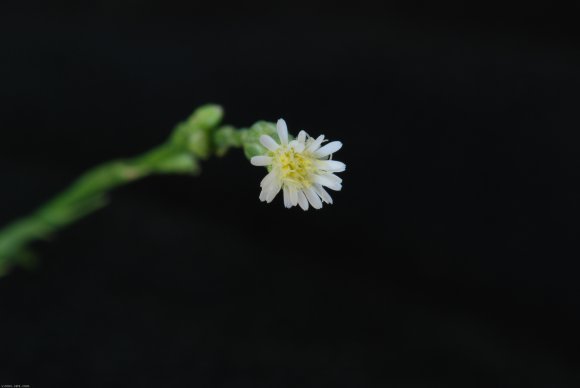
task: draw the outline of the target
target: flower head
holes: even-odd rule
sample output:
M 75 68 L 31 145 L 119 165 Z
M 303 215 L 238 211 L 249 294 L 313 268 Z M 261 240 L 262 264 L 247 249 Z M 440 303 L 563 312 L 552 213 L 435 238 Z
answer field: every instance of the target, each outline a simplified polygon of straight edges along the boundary
M 287 126 L 284 120 L 280 119 L 277 123 L 277 131 L 280 143 L 276 142 L 272 137 L 265 135 L 260 136 L 260 143 L 269 151 L 264 155 L 251 157 L 251 163 L 255 166 L 266 166 L 269 172 L 260 184 L 262 190 L 259 197 L 261 201 L 271 202 L 282 189 L 284 204 L 287 208 L 298 205 L 304 210 L 309 209 L 309 204 L 316 209 L 321 209 L 323 202 L 332 204 L 332 199 L 324 187 L 337 191 L 341 190 L 342 179 L 333 173 L 345 171 L 345 164 L 335 160 L 331 160 L 332 154 L 342 148 L 342 143 L 336 140 L 323 146 L 325 140 L 323 134 L 316 138 L 311 137 L 304 131 L 300 131 L 296 139 L 289 141 Z

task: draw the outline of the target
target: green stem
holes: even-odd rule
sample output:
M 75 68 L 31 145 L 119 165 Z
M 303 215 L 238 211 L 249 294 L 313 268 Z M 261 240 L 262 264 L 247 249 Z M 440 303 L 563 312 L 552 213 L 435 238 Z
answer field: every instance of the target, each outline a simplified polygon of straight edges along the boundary
M 153 174 L 194 174 L 199 172 L 199 160 L 208 158 L 213 155 L 222 156 L 231 148 L 243 148 L 247 158 L 265 152 L 259 142 L 259 137 L 263 134 L 273 135 L 275 131 L 273 123 L 258 122 L 246 131 L 227 126 L 218 127 L 223 115 L 221 107 L 214 105 L 207 105 L 198 109 L 185 121 L 177 125 L 167 142 L 137 157 L 109 162 L 89 170 L 76 180 L 72 185 L 29 216 L 16 221 L 0 230 L 0 276 L 6 273 L 14 266 L 31 264 L 33 257 L 28 247 L 35 240 L 47 239 L 56 232 L 106 205 L 108 195 L 113 189 L 146 177 Z
M 69 187 L 32 214 L 10 224 L 0 231 L 0 277 L 16 265 L 25 265 L 31 262 L 32 255 L 28 247 L 35 240 L 47 239 L 56 232 L 106 205 L 108 194 L 115 188 L 155 174 L 177 173 L 182 174 L 194 174 L 199 172 L 198 159 L 205 159 L 217 151 L 212 149 L 215 136 L 232 130 L 231 127 L 216 129 L 223 114 L 219 106 L 209 105 L 200 108 L 187 120 L 177 126 L 167 142 L 137 157 L 109 162 L 91 169 L 82 175 Z M 219 139 L 222 145 L 221 154 L 234 143 L 230 138 L 239 136 L 235 133 Z
M 99 209 L 107 204 L 107 196 L 110 191 L 120 186 L 148 176 L 163 169 L 164 162 L 175 160 L 179 155 L 178 151 L 169 144 L 165 144 L 135 158 L 109 162 L 94 168 L 85 173 L 79 178 L 67 189 L 29 216 L 16 221 L 0 231 L 0 275 L 16 264 L 25 264 L 30 255 L 27 246 L 34 240 L 45 239 L 64 227 Z M 186 157 L 193 163 L 193 157 L 187 153 Z M 194 167 L 190 172 L 195 171 L 195 164 L 190 164 Z

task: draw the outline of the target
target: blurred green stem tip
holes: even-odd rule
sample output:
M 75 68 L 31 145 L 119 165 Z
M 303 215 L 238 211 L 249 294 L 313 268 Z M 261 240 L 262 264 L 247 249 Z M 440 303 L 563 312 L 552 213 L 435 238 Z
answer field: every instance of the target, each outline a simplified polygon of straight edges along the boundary
M 52 236 L 59 230 L 103 207 L 108 203 L 108 194 L 115 188 L 146 177 L 153 174 L 183 174 L 194 175 L 200 173 L 200 162 L 214 156 L 223 156 L 232 148 L 243 148 L 247 158 L 263 153 L 264 149 L 259 142 L 259 137 L 263 134 L 276 135 L 274 123 L 260 121 L 247 129 L 238 129 L 232 126 L 222 124 L 224 112 L 220 105 L 208 104 L 198 108 L 184 121 L 176 125 L 166 142 L 136 157 L 111 161 L 92 168 L 83 174 L 67 188 L 30 215 L 15 221 L 0 230 L 0 276 L 6 275 L 14 266 L 33 267 L 38 263 L 30 247 L 35 240 L 45 240 Z

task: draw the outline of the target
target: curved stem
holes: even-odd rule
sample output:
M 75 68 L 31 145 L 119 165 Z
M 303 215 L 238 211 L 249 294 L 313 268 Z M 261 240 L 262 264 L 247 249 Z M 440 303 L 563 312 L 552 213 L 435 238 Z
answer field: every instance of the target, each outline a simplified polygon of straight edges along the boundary
M 78 178 L 71 186 L 48 202 L 34 213 L 12 223 L 0 230 L 0 277 L 16 265 L 27 265 L 33 257 L 28 247 L 33 241 L 47 238 L 59 230 L 106 205 L 108 193 L 117 187 L 157 173 L 169 173 L 192 174 L 199 172 L 198 158 L 205 159 L 212 154 L 213 135 L 223 115 L 223 110 L 218 105 L 207 105 L 197 109 L 187 120 L 177 125 L 167 142 L 137 157 L 109 162 L 91 169 Z
M 207 105 L 198 109 L 185 121 L 177 125 L 167 142 L 137 157 L 109 162 L 91 169 L 78 178 L 72 185 L 29 216 L 16 221 L 0 230 L 0 276 L 5 275 L 13 266 L 31 264 L 33 256 L 27 247 L 34 241 L 48 238 L 56 232 L 106 205 L 108 193 L 117 187 L 146 177 L 153 174 L 194 174 L 199 172 L 198 159 L 206 159 L 213 155 L 223 156 L 231 147 L 242 147 L 249 158 L 252 152 L 262 152 L 258 143 L 259 136 L 264 133 L 273 134 L 275 129 L 271 123 L 259 122 L 248 130 L 238 130 L 230 126 L 217 127 L 223 115 L 221 107 L 214 105 Z
M 183 172 L 192 173 L 198 171 L 198 165 L 191 154 L 184 154 L 168 143 L 135 158 L 109 162 L 89 170 L 76 180 L 72 185 L 29 216 L 16 221 L 0 231 L 0 276 L 16 264 L 25 264 L 30 257 L 27 247 L 34 240 L 45 239 L 62 228 L 99 209 L 107 204 L 107 196 L 109 192 L 117 187 L 143 178 L 157 172 L 166 172 L 170 166 L 175 172 L 179 172 L 179 166 Z

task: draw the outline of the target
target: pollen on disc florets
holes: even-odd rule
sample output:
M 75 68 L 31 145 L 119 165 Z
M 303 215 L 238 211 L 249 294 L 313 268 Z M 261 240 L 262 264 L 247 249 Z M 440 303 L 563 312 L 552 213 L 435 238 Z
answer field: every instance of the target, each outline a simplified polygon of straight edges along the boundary
M 324 134 L 315 139 L 309 136 L 305 131 L 301 131 L 296 139 L 289 142 L 286 123 L 281 118 L 276 125 L 280 144 L 267 134 L 260 137 L 261 144 L 269 150 L 265 155 L 256 156 L 251 159 L 252 164 L 258 166 L 266 166 L 269 172 L 260 184 L 262 188 L 260 195 L 260 201 L 271 202 L 278 193 L 283 190 L 284 203 L 287 208 L 298 205 L 304 210 L 308 209 L 309 205 L 317 209 L 321 208 L 323 202 L 331 204 L 332 199 L 324 187 L 339 191 L 341 187 L 342 180 L 333 173 L 345 171 L 345 164 L 335 160 L 330 160 L 330 156 L 342 147 L 342 143 L 335 141 L 322 146 L 324 139 Z
M 291 146 L 281 146 L 275 151 L 270 151 L 272 162 L 272 169 L 277 169 L 280 177 L 284 181 L 288 184 L 292 184 L 302 189 L 312 186 L 312 180 L 311 176 L 315 173 L 316 169 L 313 158 L 309 155 L 303 152 L 302 153 L 298 152 Z

